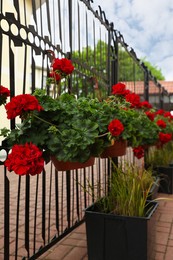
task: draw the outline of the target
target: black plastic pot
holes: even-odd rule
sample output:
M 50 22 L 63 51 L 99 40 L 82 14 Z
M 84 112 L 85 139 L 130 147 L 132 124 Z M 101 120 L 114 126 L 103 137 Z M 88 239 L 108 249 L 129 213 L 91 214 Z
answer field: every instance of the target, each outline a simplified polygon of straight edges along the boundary
M 155 216 L 154 212 L 158 206 L 158 202 L 151 202 L 151 208 L 148 213 L 147 217 L 132 217 L 120 216 L 112 214 L 100 213 L 97 208 L 97 203 L 86 209 L 85 215 L 86 219 L 86 233 L 87 237 L 88 257 L 89 260 L 147 260 L 154 259 L 154 253 L 153 246 L 155 242 L 155 234 L 154 230 L 155 226 Z
M 169 166 L 165 167 L 167 166 L 159 166 L 154 168 L 155 172 L 159 175 L 160 179 L 160 184 L 158 192 L 162 193 L 173 194 L 173 167 Z

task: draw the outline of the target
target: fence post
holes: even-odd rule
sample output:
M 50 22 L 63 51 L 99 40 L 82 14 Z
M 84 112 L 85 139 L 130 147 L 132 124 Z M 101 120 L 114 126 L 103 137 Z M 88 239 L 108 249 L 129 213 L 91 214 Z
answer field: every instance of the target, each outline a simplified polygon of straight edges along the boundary
M 149 73 L 147 69 L 145 69 L 144 74 L 144 100 L 149 101 Z

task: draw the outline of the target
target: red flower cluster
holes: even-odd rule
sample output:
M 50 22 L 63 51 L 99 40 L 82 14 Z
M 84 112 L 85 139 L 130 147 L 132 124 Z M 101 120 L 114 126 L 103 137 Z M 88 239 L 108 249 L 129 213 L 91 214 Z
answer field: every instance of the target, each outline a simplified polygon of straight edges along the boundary
M 156 115 L 161 115 L 168 118 L 173 119 L 173 114 L 172 116 L 171 112 L 163 110 L 164 109 L 160 109 L 155 112 Z
M 120 82 L 112 86 L 112 94 L 115 95 L 124 97 L 127 102 L 131 103 L 131 108 L 152 108 L 152 105 L 147 101 L 140 102 L 142 101 L 140 101 L 140 97 L 139 95 L 135 93 L 130 91 L 131 90 L 126 89 L 126 85 L 123 83 Z
M 142 107 L 149 108 L 149 109 L 153 107 L 152 106 L 148 101 L 144 101 L 140 103 L 141 108 Z
M 7 88 L 2 86 L 1 84 L 0 87 L 0 105 L 7 103 L 6 102 L 7 97 L 11 96 L 10 95 L 10 92 Z
M 17 144 L 12 147 L 12 151 L 8 156 L 4 164 L 8 169 L 10 171 L 14 171 L 16 174 L 21 175 L 35 175 L 41 173 L 44 167 L 44 160 L 42 156 L 42 151 L 35 145 L 31 143 L 29 144 L 27 143 L 23 145 L 17 145 Z
M 162 144 L 164 144 L 172 140 L 172 134 L 170 133 L 164 133 L 160 132 L 159 135 L 159 139 Z
M 29 94 L 22 94 L 17 96 L 16 96 L 12 98 L 10 102 L 5 105 L 6 110 L 8 119 L 12 119 L 19 115 L 22 116 L 23 113 L 29 111 L 37 110 L 40 111 L 44 109 L 39 105 L 38 101 L 35 96 L 33 96 Z
M 121 120 L 115 119 L 113 120 L 112 120 L 108 126 L 108 129 L 112 136 L 118 136 L 124 131 L 124 127 L 122 123 L 119 121 Z
M 120 95 L 125 96 L 131 92 L 128 90 L 126 90 L 126 85 L 120 82 L 121 83 L 118 83 L 112 86 L 112 94 L 115 95 Z
M 72 73 L 74 69 L 74 66 L 73 66 L 71 61 L 70 60 L 65 58 L 59 59 L 60 58 L 55 58 L 52 65 L 53 68 L 53 72 L 54 71 L 58 73 L 62 76 L 66 76 Z
M 164 121 L 161 119 L 159 119 L 156 123 L 159 127 L 164 128 L 166 128 L 166 125 L 165 121 Z
M 155 114 L 158 115 L 164 115 L 164 112 L 166 112 L 162 109 L 158 109 L 160 110 L 157 110 Z
M 173 119 L 173 114 L 172 116 L 171 112 L 167 111 L 164 112 L 164 117 L 166 117 L 172 119 Z
M 49 77 L 55 79 L 57 83 L 58 82 L 61 80 L 61 76 L 57 73 L 55 72 L 51 72 L 50 74 L 49 72 Z
M 144 157 L 144 150 L 143 146 L 139 146 L 134 148 L 133 149 L 134 156 L 138 158 L 138 159 L 142 159 L 140 158 Z
M 125 98 L 127 102 L 131 103 L 131 108 L 135 108 L 133 107 L 140 108 L 141 107 L 140 96 L 134 93 L 129 93 Z
M 146 111 L 145 113 L 150 120 L 153 121 L 154 121 L 155 115 L 156 114 L 150 111 Z

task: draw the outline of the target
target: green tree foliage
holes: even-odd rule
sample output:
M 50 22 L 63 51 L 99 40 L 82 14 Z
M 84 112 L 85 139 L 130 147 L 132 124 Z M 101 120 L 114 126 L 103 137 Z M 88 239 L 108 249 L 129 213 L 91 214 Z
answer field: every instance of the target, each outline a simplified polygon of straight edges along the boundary
M 137 64 L 126 50 L 124 50 L 120 45 L 118 54 L 119 68 L 119 81 L 139 81 L 144 80 L 144 73 L 142 69 L 139 64 Z M 141 60 L 145 65 L 154 77 L 156 77 L 157 80 L 164 80 L 165 78 L 162 73 L 160 68 L 159 70 L 157 67 L 157 66 L 152 65 L 149 61 L 146 60 L 146 58 L 142 58 Z
M 152 65 L 150 62 L 145 59 L 147 58 L 142 59 L 142 60 L 147 67 L 151 72 L 151 74 L 155 77 L 156 77 L 157 80 L 165 80 L 165 78 L 163 74 L 162 73 L 161 69 L 156 66 Z
M 110 69 L 108 61 L 113 59 L 113 56 L 118 58 L 118 81 L 144 81 L 144 71 L 139 64 L 137 64 L 132 57 L 123 47 L 119 45 L 118 54 L 114 53 L 112 47 L 110 51 L 111 54 L 108 60 L 108 56 L 109 51 L 108 49 L 108 45 L 106 42 L 99 40 L 94 48 L 90 46 L 84 47 L 81 52 L 75 50 L 72 55 L 73 58 L 76 63 L 75 66 L 80 71 L 79 75 L 76 75 L 75 79 L 75 83 L 73 87 L 73 91 L 82 90 L 80 95 L 86 95 L 81 93 L 87 92 L 87 94 L 92 93 L 97 93 L 98 96 L 97 81 L 99 81 L 99 90 L 106 95 L 107 93 L 107 89 L 110 76 Z M 154 77 L 158 80 L 163 80 L 164 77 L 160 69 L 159 69 L 144 58 L 142 60 L 149 70 Z

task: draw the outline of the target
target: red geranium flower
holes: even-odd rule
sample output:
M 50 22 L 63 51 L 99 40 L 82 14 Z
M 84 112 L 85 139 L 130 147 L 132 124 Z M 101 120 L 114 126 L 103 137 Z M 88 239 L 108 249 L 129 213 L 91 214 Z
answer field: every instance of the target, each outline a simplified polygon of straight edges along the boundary
M 121 83 L 118 83 L 112 86 L 112 94 L 115 95 L 120 95 L 124 96 L 130 93 L 130 91 L 128 90 L 126 90 L 126 85 L 120 82 Z
M 140 103 L 141 107 L 150 108 L 152 108 L 152 106 L 148 101 L 144 101 Z
M 55 72 L 51 72 L 50 74 L 49 72 L 49 77 L 53 78 L 54 79 L 58 82 L 61 80 L 61 76 L 57 73 Z
M 138 158 L 138 159 L 142 159 L 140 158 L 144 157 L 144 150 L 143 146 L 139 146 L 134 148 L 133 149 L 134 156 Z
M 155 114 L 158 115 L 164 115 L 165 111 L 162 109 L 160 109 L 156 111 Z
M 164 133 L 160 132 L 159 135 L 159 139 L 162 144 L 164 144 L 172 140 L 172 134 L 170 133 Z
M 155 114 L 154 113 L 150 111 L 146 111 L 145 113 L 150 120 L 153 121 L 154 121 Z
M 5 166 L 7 167 L 9 171 L 14 171 L 16 174 L 21 175 L 35 175 L 41 173 L 44 167 L 44 160 L 42 156 L 42 151 L 35 145 L 31 143 L 29 144 L 27 143 L 23 145 L 17 145 L 17 144 L 12 147 L 12 150 L 5 162 Z
M 10 92 L 7 88 L 2 86 L 1 84 L 0 87 L 0 105 L 5 104 L 7 97 L 10 96 Z
M 59 73 L 63 76 L 64 76 L 68 75 L 72 73 L 74 69 L 74 66 L 73 66 L 71 61 L 65 58 L 59 59 L 60 58 L 55 58 L 52 65 L 53 69 L 53 71 L 58 71 L 58 73 Z
M 119 121 L 121 120 L 115 119 L 111 121 L 108 127 L 108 129 L 112 136 L 118 136 L 124 131 L 124 127 L 122 123 Z
M 39 111 L 44 109 L 39 105 L 38 101 L 35 96 L 33 96 L 29 94 L 22 94 L 17 96 L 16 96 L 12 98 L 10 102 L 5 105 L 6 110 L 8 119 L 12 119 L 19 115 L 21 116 L 23 112 L 35 110 L 37 110 Z
M 127 102 L 131 103 L 131 108 L 135 108 L 133 107 L 139 108 L 140 106 L 140 96 L 138 94 L 134 93 L 130 93 L 125 96 Z
M 167 118 L 173 119 L 173 114 L 172 116 L 171 112 L 167 111 L 163 114 L 164 116 L 165 117 L 169 117 Z
M 160 119 L 156 122 L 158 126 L 162 128 L 166 128 L 166 124 L 165 121 L 164 121 Z

